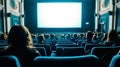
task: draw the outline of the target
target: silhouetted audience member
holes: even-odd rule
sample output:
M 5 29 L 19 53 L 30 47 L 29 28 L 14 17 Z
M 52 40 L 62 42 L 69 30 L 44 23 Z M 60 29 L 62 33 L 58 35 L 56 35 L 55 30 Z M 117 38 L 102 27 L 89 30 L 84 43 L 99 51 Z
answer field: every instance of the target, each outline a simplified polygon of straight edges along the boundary
M 45 39 L 44 37 L 45 36 L 41 34 L 41 35 L 38 36 L 38 43 L 41 44 L 43 43 Z
M 104 42 L 107 41 L 107 37 L 108 33 L 106 33 L 108 32 L 104 33 L 104 35 L 102 39 L 101 38 L 101 42 L 99 42 L 99 45 L 104 45 Z
M 86 40 L 85 41 L 81 43 L 81 46 L 85 47 L 86 44 L 95 44 L 92 40 L 93 36 L 93 32 L 89 31 L 87 32 L 86 33 Z
M 77 46 L 78 44 L 80 46 L 83 41 L 84 43 L 85 39 L 85 34 L 84 33 L 80 33 L 78 36 Z
M 52 45 L 55 46 L 55 44 L 56 44 L 58 40 L 56 36 L 54 35 L 56 34 L 50 34 L 50 42 L 52 42 Z
M 107 33 L 108 35 L 107 31 L 105 34 L 104 32 L 104 35 L 102 39 L 101 39 L 103 42 L 107 40 Z
M 45 42 L 50 42 L 50 35 L 48 34 L 44 34 L 45 41 L 44 39 Z
M 38 39 L 36 34 L 31 34 L 32 38 L 33 44 L 38 44 Z
M 92 36 L 92 41 L 97 44 L 101 41 L 97 38 L 97 33 L 94 33 L 93 38 Z
M 5 32 L 1 34 L 0 39 L 0 45 L 7 45 L 8 43 L 7 34 Z
M 75 43 L 76 43 L 78 39 L 78 36 L 76 32 L 74 35 L 73 33 L 73 38 L 70 40 Z
M 92 41 L 93 33 L 94 32 L 88 31 L 86 34 L 86 40 L 80 44 L 82 45 L 80 46 L 85 47 L 86 45 L 90 45 L 97 44 Z M 89 54 L 90 53 L 90 49 L 88 49 L 84 51 L 86 52 L 84 53 Z
M 100 43 L 103 37 L 104 37 L 104 33 L 102 32 L 98 32 L 97 34 L 97 38 Z
M 61 34 L 60 39 L 65 39 L 65 35 L 63 34 Z
M 5 33 L 3 33 L 0 38 L 0 40 L 7 40 L 7 34 Z
M 0 52 L 0 55 L 14 55 L 19 59 L 21 66 L 22 67 L 26 67 L 34 65 L 32 64 L 35 57 L 39 56 L 40 54 L 33 46 L 32 38 L 30 33 L 28 29 L 24 26 L 20 25 L 16 25 L 12 27 L 8 35 L 8 48 L 5 49 Z
M 108 32 L 107 39 L 104 43 L 104 45 L 115 46 L 119 46 L 119 41 L 118 34 L 116 30 L 111 30 Z

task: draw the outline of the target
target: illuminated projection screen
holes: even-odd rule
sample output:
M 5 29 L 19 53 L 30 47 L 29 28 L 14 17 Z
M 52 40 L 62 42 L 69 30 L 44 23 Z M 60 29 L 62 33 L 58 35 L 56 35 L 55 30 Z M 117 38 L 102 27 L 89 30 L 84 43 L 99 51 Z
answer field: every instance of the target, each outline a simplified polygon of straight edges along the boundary
M 37 24 L 38 28 L 81 28 L 81 22 L 82 4 L 81 2 L 74 2 L 76 3 L 72 2 L 68 3 L 70 2 L 59 2 L 61 3 L 51 2 L 53 3 L 49 2 L 51 3 L 37 3 Z

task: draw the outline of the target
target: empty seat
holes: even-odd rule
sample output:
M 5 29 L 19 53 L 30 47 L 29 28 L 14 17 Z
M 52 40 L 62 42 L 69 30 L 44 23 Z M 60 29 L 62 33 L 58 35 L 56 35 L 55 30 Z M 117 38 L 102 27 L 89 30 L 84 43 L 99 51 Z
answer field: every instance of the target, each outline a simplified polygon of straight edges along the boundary
M 36 57 L 34 61 L 35 65 L 35 67 L 39 67 L 44 66 L 44 67 L 49 65 L 52 66 L 60 66 L 58 65 L 63 66 L 68 65 L 68 66 L 72 65 L 70 66 L 81 67 L 89 67 L 87 66 L 94 67 L 98 67 L 98 64 L 99 58 L 94 55 L 85 55 L 83 56 L 75 56 L 61 57 L 44 57 L 40 56 Z
M 83 47 L 59 47 L 57 48 L 56 49 L 56 56 L 74 56 L 85 55 L 85 52 Z
M 21 67 L 20 63 L 19 62 L 19 61 L 16 56 L 11 55 L 7 55 L 5 56 L 0 56 L 0 67 Z
M 112 58 L 111 63 L 110 61 L 109 67 L 120 67 L 120 55 L 118 54 L 119 55 L 114 55 Z

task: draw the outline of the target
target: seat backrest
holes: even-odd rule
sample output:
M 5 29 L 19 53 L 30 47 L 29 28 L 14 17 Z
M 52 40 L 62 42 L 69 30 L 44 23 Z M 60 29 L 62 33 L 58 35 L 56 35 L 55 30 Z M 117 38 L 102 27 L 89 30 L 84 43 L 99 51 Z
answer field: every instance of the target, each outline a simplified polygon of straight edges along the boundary
M 5 49 L 9 46 L 0 45 L 0 51 Z
M 85 45 L 85 50 L 90 50 L 94 47 L 110 47 L 107 45 L 101 45 L 92 44 L 88 45 Z
M 112 54 L 112 56 L 116 54 L 117 54 L 117 53 L 119 50 L 119 48 L 113 47 L 94 47 L 91 49 L 91 53 L 89 53 L 97 56 L 100 58 L 103 58 L 103 56 L 107 55 L 111 56 Z
M 47 56 L 51 56 L 52 51 L 51 48 L 50 44 L 40 44 L 36 45 L 33 46 L 37 47 L 44 47 L 46 50 Z
M 111 61 L 110 62 L 109 67 L 120 67 L 120 55 L 118 54 L 113 56 Z
M 40 52 L 41 56 L 47 56 L 46 49 L 43 47 L 34 47 Z
M 59 44 L 55 46 L 57 47 L 55 48 L 60 47 L 79 47 L 79 45 L 75 44 Z
M 8 44 L 9 43 L 5 40 L 0 40 L 0 45 L 2 45 L 7 46 Z
M 34 59 L 35 67 L 48 66 L 46 65 L 55 66 L 59 66 L 59 65 L 64 67 L 66 65 L 70 66 L 71 64 L 71 66 L 80 67 L 88 67 L 86 66 L 94 67 L 98 67 L 98 64 L 99 58 L 98 58 L 94 55 L 85 55 L 83 56 L 75 56 L 61 57 L 56 57 L 58 56 L 52 57 L 45 57 L 39 56 Z
M 73 44 L 73 42 L 57 42 L 57 44 Z
M 100 60 L 101 62 L 100 63 L 101 67 L 108 67 L 111 60 L 113 56 L 117 54 L 119 50 L 119 48 L 113 47 L 93 47 L 91 51 L 92 56 L 93 55 L 96 55 Z
M 12 55 L 7 55 L 5 56 L 0 56 L 0 67 L 21 67 L 20 63 L 17 57 Z
M 85 55 L 85 52 L 83 47 L 59 47 L 57 48 L 56 49 L 56 56 L 74 56 Z

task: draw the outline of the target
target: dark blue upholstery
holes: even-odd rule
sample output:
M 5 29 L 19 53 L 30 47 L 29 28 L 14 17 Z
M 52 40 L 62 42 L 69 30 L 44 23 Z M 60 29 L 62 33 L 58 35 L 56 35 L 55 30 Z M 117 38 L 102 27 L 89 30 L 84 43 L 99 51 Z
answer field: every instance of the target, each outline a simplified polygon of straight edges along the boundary
M 85 55 L 85 52 L 83 47 L 57 47 L 56 50 L 56 56 L 76 56 Z
M 9 46 L 2 45 L 0 45 L 0 51 L 5 49 Z
M 43 47 L 34 47 L 40 52 L 41 56 L 47 56 L 46 49 Z
M 0 67 L 21 67 L 20 63 L 19 62 L 19 61 L 16 56 L 11 55 L 7 55 L 5 56 L 0 56 Z
M 47 56 L 51 56 L 52 51 L 51 48 L 50 44 L 38 44 L 33 46 L 38 47 L 44 47 L 46 51 L 47 55 Z
M 108 67 L 111 60 L 113 56 L 117 54 L 119 50 L 119 48 L 113 47 L 93 47 L 91 51 L 92 56 L 93 55 L 95 55 L 100 59 L 100 63 L 101 67 Z
M 52 66 L 57 66 L 58 67 L 60 65 L 61 66 L 65 66 L 66 65 L 70 66 L 70 65 L 74 67 L 74 66 L 77 67 L 89 67 L 87 66 L 92 67 L 98 67 L 98 64 L 99 58 L 94 55 L 86 55 L 82 56 L 70 56 L 66 57 L 68 56 L 64 57 L 44 57 L 40 56 L 36 57 L 34 61 L 35 65 L 35 67 L 39 67 L 44 66 L 44 67 L 49 65 Z
M 110 63 L 109 67 L 120 67 L 120 55 L 114 55 Z
M 60 47 L 79 47 L 79 45 L 75 44 L 59 44 L 55 46 L 57 47 L 55 48 Z

